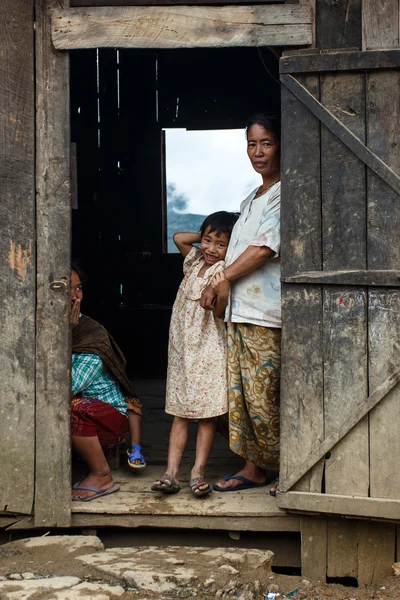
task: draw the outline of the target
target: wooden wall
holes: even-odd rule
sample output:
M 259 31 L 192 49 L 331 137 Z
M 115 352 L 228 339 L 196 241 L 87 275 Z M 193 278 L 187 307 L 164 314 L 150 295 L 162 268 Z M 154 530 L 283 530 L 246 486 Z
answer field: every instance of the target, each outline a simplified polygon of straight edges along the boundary
M 0 417 L 0 514 L 3 510 L 28 513 L 32 511 L 34 489 L 35 431 L 35 219 L 34 147 L 35 131 L 33 4 L 24 0 L 5 0 L 0 11 L 0 219 L 1 226 L 0 245 Z

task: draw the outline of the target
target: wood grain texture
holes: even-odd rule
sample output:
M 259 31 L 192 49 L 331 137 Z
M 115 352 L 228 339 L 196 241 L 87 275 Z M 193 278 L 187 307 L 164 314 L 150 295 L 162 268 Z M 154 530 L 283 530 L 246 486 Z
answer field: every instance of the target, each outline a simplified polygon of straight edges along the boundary
M 400 287 L 400 268 L 397 270 L 355 270 L 348 269 L 338 270 L 312 271 L 301 273 L 288 277 L 282 277 L 280 280 L 286 283 L 308 283 L 315 284 L 357 286 L 390 287 Z
M 328 577 L 348 577 L 357 578 L 358 574 L 358 537 L 357 522 L 347 519 L 331 517 L 328 521 L 328 532 L 327 573 Z
M 361 49 L 361 0 L 318 0 L 316 14 L 316 44 L 317 48 L 357 48 Z
M 388 165 L 356 136 L 338 119 L 326 108 L 312 96 L 305 87 L 291 75 L 283 74 L 281 80 L 307 107 L 314 114 L 321 120 L 323 124 L 331 130 L 345 145 L 386 183 L 398 193 L 400 193 L 400 177 L 395 170 Z
M 381 50 L 362 52 L 353 51 L 349 52 L 337 50 L 336 52 L 312 54 L 311 48 L 308 55 L 301 54 L 293 56 L 283 56 L 280 61 L 280 73 L 297 73 L 329 71 L 372 70 L 378 69 L 393 68 L 400 67 L 400 50 Z
M 35 404 L 34 389 L 35 357 L 35 234 L 34 127 L 34 116 L 33 7 L 22 0 L 6 0 L 0 12 L 0 230 L 0 280 L 1 300 L 0 321 L 0 393 L 1 397 L 0 420 L 0 453 L 2 458 L 0 465 L 0 510 L 30 514 L 33 507 L 34 483 L 34 456 L 35 440 L 34 417 Z M 24 457 L 21 456 L 21 444 L 23 440 Z
M 377 387 L 367 400 L 362 402 L 359 406 L 355 407 L 351 415 L 350 415 L 331 433 L 310 453 L 302 463 L 297 465 L 289 475 L 280 483 L 279 488 L 280 492 L 286 492 L 296 483 L 334 447 L 336 443 L 340 440 L 363 418 L 387 396 L 393 393 L 397 392 L 400 379 L 400 370 L 396 369 L 381 385 Z M 395 347 L 394 342 L 391 346 Z M 311 335 L 313 330 L 310 330 Z
M 389 523 L 377 523 L 365 521 L 358 523 L 358 582 L 359 586 L 370 585 L 378 585 L 383 584 L 386 578 L 392 575 L 392 565 L 396 559 L 395 555 L 396 535 L 396 525 Z
M 400 500 L 392 500 L 381 498 L 372 498 L 368 497 L 364 498 L 353 496 L 314 493 L 297 491 L 293 491 L 285 494 L 277 494 L 277 505 L 289 511 L 311 513 L 340 515 L 356 517 L 361 517 L 382 520 L 391 520 L 395 521 L 400 520 Z
M 314 581 L 318 581 L 325 582 L 327 574 L 327 520 L 323 518 L 304 516 L 300 516 L 301 540 L 301 556 L 302 576 Z
M 367 297 L 365 289 L 340 287 L 324 287 L 323 296 L 324 376 L 324 415 L 325 435 L 329 435 L 368 395 L 367 352 Z M 366 216 L 365 193 L 365 165 L 327 128 L 322 126 L 321 134 L 322 228 L 323 252 L 323 267 L 329 269 L 366 268 Z M 358 423 L 347 436 L 334 447 L 325 463 L 325 492 L 333 494 L 351 494 L 367 497 L 369 488 L 368 417 Z M 321 103 L 358 138 L 365 142 L 365 102 L 364 75 L 356 73 L 321 74 Z M 352 577 L 357 576 L 357 538 L 346 522 L 329 520 L 327 546 L 327 576 Z
M 308 7 L 297 6 L 271 5 L 273 6 L 207 7 L 190 6 L 176 7 L 118 7 L 59 10 L 52 11 L 52 40 L 56 49 L 76 49 L 106 47 L 133 48 L 179 48 L 212 47 L 277 46 L 307 45 L 312 42 L 311 11 Z
M 215 0 L 71 0 L 70 5 L 72 7 L 90 7 L 113 6 L 142 6 L 155 5 L 159 6 L 180 5 L 204 5 L 215 4 Z M 253 4 L 255 0 L 219 0 L 218 4 L 222 5 L 227 4 Z M 268 4 L 277 4 L 276 0 L 263 0 L 263 3 Z M 284 0 L 277 0 L 281 3 L 284 3 Z M 293 1 L 297 5 L 297 0 Z
M 398 0 L 363 0 L 362 7 L 362 49 L 365 50 L 375 48 L 390 48 L 399 46 L 399 4 Z
M 298 286 L 282 285 L 282 306 L 283 318 L 282 341 L 281 418 L 281 481 L 285 479 L 313 450 L 324 437 L 323 420 L 322 315 L 321 287 L 317 286 Z M 299 270 L 321 269 L 321 203 L 319 183 L 320 179 L 320 123 L 283 85 L 282 90 L 282 136 L 283 142 L 282 163 L 282 204 L 281 215 L 282 237 L 281 260 L 283 276 L 294 274 Z M 320 491 L 323 465 L 319 465 L 298 484 L 297 489 Z M 319 78 L 314 76 L 303 76 L 302 83 L 313 94 L 319 94 Z M 307 153 L 302 151 L 306 145 Z
M 399 169 L 400 159 L 400 134 L 398 126 L 400 115 L 400 99 L 399 95 L 400 75 L 399 71 L 383 71 L 369 74 L 367 81 L 367 105 L 368 125 L 367 138 L 369 147 L 393 169 Z M 400 498 L 400 479 L 396 467 L 400 454 L 400 442 L 398 434 L 400 423 L 400 390 L 395 388 L 382 405 L 377 407 L 370 417 L 371 473 L 371 488 L 370 493 L 371 497 Z M 386 269 L 397 268 L 400 263 L 400 196 L 372 173 L 368 173 L 367 185 L 368 193 L 367 201 L 368 211 L 368 266 L 374 269 Z M 400 338 L 400 290 L 375 289 L 369 291 L 369 367 L 370 389 L 384 380 L 388 373 L 400 369 L 400 352 L 397 345 Z
M 35 524 L 42 527 L 70 526 L 70 505 L 71 487 L 70 464 L 70 374 L 71 364 L 69 315 L 70 237 L 71 208 L 70 203 L 69 76 L 68 54 L 56 53 L 51 45 L 49 8 L 60 3 L 55 0 L 36 0 L 36 38 L 37 118 L 36 141 L 37 169 L 37 313 L 36 326 L 37 330 L 36 401 L 36 461 Z M 51 284 L 55 281 L 60 282 L 58 289 L 53 290 Z

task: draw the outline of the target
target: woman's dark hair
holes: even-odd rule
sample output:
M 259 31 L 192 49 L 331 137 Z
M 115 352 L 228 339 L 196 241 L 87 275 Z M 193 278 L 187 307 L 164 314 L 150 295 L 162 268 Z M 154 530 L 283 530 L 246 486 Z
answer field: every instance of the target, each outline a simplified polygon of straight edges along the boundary
M 261 111 L 258 111 L 251 116 L 248 120 L 246 124 L 245 132 L 247 138 L 249 131 L 253 125 L 259 125 L 268 131 L 274 134 L 280 143 L 281 135 L 280 120 L 278 116 Z
M 71 263 L 71 270 L 74 270 L 78 275 L 80 279 L 82 284 L 86 283 L 88 279 L 88 278 L 81 265 L 79 259 L 75 258 L 72 258 Z
M 201 237 L 203 237 L 207 229 L 210 227 L 210 233 L 215 232 L 219 236 L 223 233 L 230 237 L 233 228 L 239 216 L 239 213 L 230 212 L 224 211 L 218 211 L 208 216 L 201 225 L 200 230 Z

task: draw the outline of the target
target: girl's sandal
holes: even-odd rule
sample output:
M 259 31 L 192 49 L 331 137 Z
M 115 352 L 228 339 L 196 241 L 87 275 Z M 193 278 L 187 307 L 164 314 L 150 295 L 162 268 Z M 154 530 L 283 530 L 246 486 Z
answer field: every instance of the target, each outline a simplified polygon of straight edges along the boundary
M 212 492 L 212 488 L 206 480 L 202 477 L 198 477 L 196 478 L 192 478 L 189 483 L 192 495 L 195 497 L 200 497 L 208 495 Z M 204 489 L 199 489 L 206 485 L 207 487 Z
M 140 445 L 134 445 L 129 449 L 127 450 L 128 460 L 128 464 L 131 468 L 136 469 L 142 469 L 146 467 L 146 463 L 143 455 L 142 450 Z M 138 459 L 141 463 L 135 463 Z
M 160 491 L 167 494 L 171 494 L 179 492 L 181 488 L 179 484 L 175 480 L 173 476 L 167 473 L 165 473 L 161 478 L 155 481 L 151 488 L 152 491 Z

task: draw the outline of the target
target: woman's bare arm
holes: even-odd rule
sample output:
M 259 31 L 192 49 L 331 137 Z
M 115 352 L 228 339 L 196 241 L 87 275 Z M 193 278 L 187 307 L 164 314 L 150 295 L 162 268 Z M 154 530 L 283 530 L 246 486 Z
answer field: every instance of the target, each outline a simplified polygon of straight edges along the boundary
M 229 266 L 224 271 L 226 279 L 231 282 L 241 277 L 248 275 L 264 264 L 274 253 L 268 246 L 248 246 L 244 252 Z
M 178 249 L 184 258 L 185 258 L 192 248 L 195 243 L 200 243 L 201 239 L 201 234 L 194 232 L 178 232 L 173 235 L 173 240 Z

